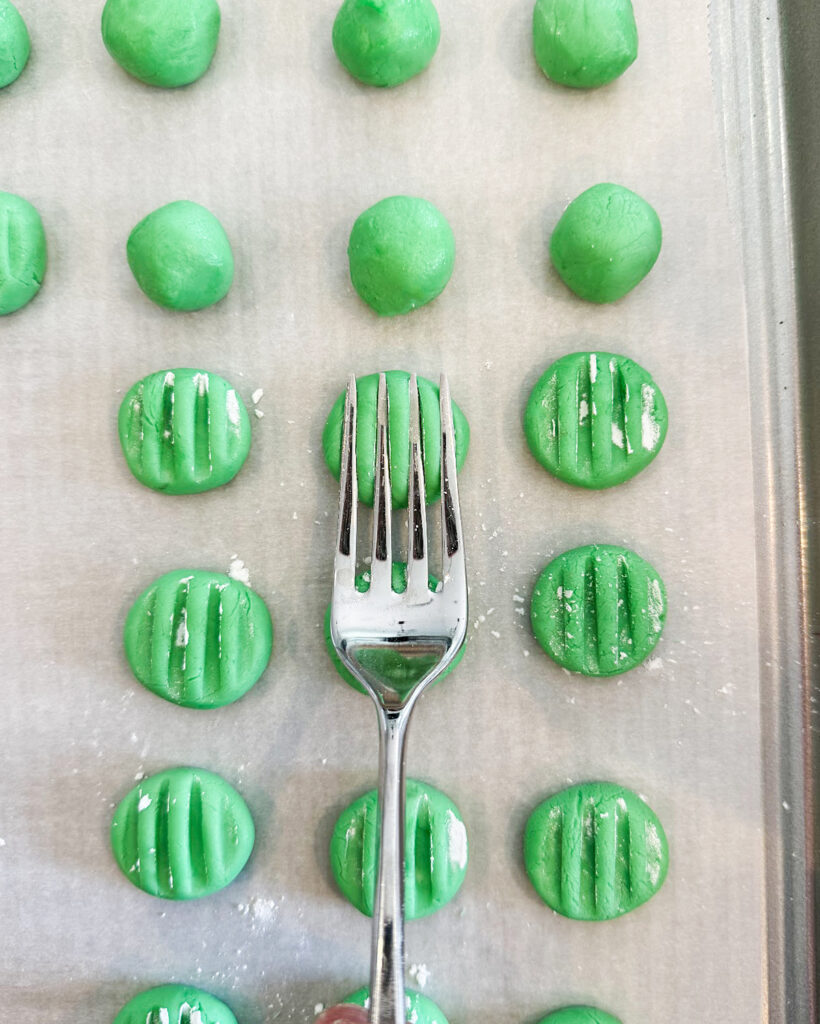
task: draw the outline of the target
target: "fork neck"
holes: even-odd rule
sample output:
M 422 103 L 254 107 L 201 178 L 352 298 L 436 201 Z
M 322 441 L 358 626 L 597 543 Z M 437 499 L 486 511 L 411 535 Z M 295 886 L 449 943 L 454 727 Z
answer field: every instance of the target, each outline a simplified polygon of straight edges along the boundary
M 379 794 L 381 823 L 379 870 L 373 921 L 371 971 L 371 996 L 370 1019 L 373 1024 L 405 1024 L 404 953 L 404 866 L 405 746 L 406 730 L 412 709 L 412 703 L 393 710 L 378 706 L 380 740 L 380 779 Z

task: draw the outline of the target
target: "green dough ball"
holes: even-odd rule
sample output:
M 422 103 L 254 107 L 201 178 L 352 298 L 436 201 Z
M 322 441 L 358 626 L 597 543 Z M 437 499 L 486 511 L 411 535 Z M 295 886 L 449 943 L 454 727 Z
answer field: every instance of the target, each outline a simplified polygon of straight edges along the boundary
M 403 196 L 394 196 L 382 200 L 362 213 L 355 222 L 349 239 L 348 254 L 351 280 L 359 296 L 380 315 L 393 316 L 406 313 L 435 299 L 447 285 L 453 270 L 455 255 L 455 241 L 450 225 L 437 208 L 425 199 Z
M 409 373 L 402 371 L 386 371 L 389 413 L 389 440 L 392 504 L 395 509 L 407 507 L 409 472 Z M 377 417 L 378 373 L 357 379 L 357 436 L 356 451 L 359 500 L 368 505 L 373 505 L 377 434 Z M 440 495 L 441 472 L 439 388 L 425 378 L 417 377 L 426 497 L 428 504 L 437 501 Z M 343 392 L 334 404 L 323 431 L 322 444 L 327 465 L 336 478 L 340 476 L 345 397 Z M 460 471 L 467 456 L 470 434 L 468 422 L 459 407 L 452 402 L 457 467 Z
M 553 1012 L 543 1019 L 539 1024 L 622 1024 L 617 1018 L 599 1009 L 587 1006 L 570 1006 Z
M 126 72 L 149 85 L 171 88 L 187 85 L 197 80 L 206 72 L 215 54 L 220 26 L 220 9 L 216 0 L 107 0 L 102 15 L 102 38 L 109 53 Z
M 233 282 L 234 262 L 230 243 L 221 224 L 211 212 L 197 203 L 182 199 L 163 206 L 147 216 L 132 230 L 127 243 L 128 263 L 141 289 L 154 302 L 167 308 L 184 311 L 194 311 L 213 305 L 225 297 Z
M 340 61 L 351 75 L 365 84 L 377 86 L 394 86 L 404 82 L 422 71 L 432 60 L 440 41 L 440 25 L 437 11 L 431 0 L 344 0 L 334 22 L 332 37 L 334 49 Z
M 398 692 L 403 693 L 420 678 L 420 657 L 412 658 L 412 667 L 404 657 L 395 651 L 374 649 L 360 652 L 359 659 L 365 666 L 372 669 L 374 675 L 391 683 Z M 343 664 L 332 642 L 330 630 L 331 607 L 327 607 L 324 623 L 325 640 L 328 653 L 337 672 L 346 683 L 361 693 L 366 693 L 365 689 Z M 406 590 L 407 567 L 405 563 L 394 562 L 392 568 L 392 587 L 395 592 L 402 593 Z M 430 684 L 435 685 L 449 674 L 459 663 L 466 649 L 464 643 L 446 670 Z M 357 576 L 355 582 L 356 590 L 363 593 L 369 589 L 370 575 L 366 573 Z M 438 584 L 435 577 L 429 576 L 430 590 L 435 590 Z M 431 666 L 439 659 L 435 654 L 431 659 Z
M 571 202 L 560 219 L 551 237 L 550 252 L 553 264 L 566 285 L 581 298 L 597 303 L 615 302 L 628 293 L 651 271 L 661 251 L 662 233 L 660 221 L 654 209 L 637 194 L 619 185 L 599 184 L 587 190 Z
M 405 994 L 406 1018 L 407 1024 L 448 1024 L 447 1018 L 436 1004 L 427 997 L 415 991 L 406 989 Z M 344 1004 L 351 1004 L 363 1007 L 369 1007 L 370 991 L 369 986 L 364 986 L 340 1001 Z
M 245 866 L 254 844 L 254 824 L 247 806 L 241 795 L 219 776 L 198 768 L 181 767 L 161 772 L 142 781 L 121 801 L 114 813 L 111 828 L 111 842 L 116 861 L 128 880 L 147 893 L 167 899 L 186 900 L 211 894 L 227 886 Z
M 592 489 L 606 488 L 627 481 L 645 468 L 655 457 L 664 443 L 668 422 L 667 409 L 662 393 L 648 373 L 628 358 L 603 352 L 581 352 L 565 356 L 551 365 L 534 387 L 526 407 L 524 429 L 531 452 L 547 470 L 563 481 Z
M 238 473 L 248 454 L 251 441 L 251 425 L 246 409 L 234 388 L 220 376 L 201 370 L 183 368 L 156 372 L 134 383 L 123 400 L 118 415 L 118 431 L 123 452 L 130 470 L 139 481 L 152 489 L 173 495 L 200 493 L 226 484 Z
M 19 77 L 26 65 L 30 54 L 30 38 L 25 22 L 14 4 L 7 0 L 0 0 L 0 88 L 7 86 Z
M 662 825 L 650 807 L 632 791 L 609 782 L 590 782 L 565 789 L 539 805 L 527 822 L 524 839 L 524 855 L 526 870 L 538 894 L 551 908 L 564 916 L 578 920 L 601 921 L 616 918 L 640 906 L 659 890 L 667 874 L 668 862 L 668 845 Z
M 607 677 L 625 672 L 635 667 L 648 657 L 660 638 L 666 614 L 666 597 L 662 581 L 652 566 L 633 552 L 623 548 L 605 545 L 591 545 L 571 550 L 556 558 L 544 569 L 535 586 L 531 603 L 531 621 L 535 636 L 542 648 L 562 667 L 591 677 Z
M 617 79 L 635 60 L 638 52 L 638 35 L 631 0 L 536 0 L 533 18 L 533 40 L 536 59 L 545 76 L 563 85 L 579 88 L 596 88 Z
M 239 699 L 255 684 L 267 665 L 272 651 L 273 633 L 270 615 L 263 599 L 243 583 L 218 573 L 190 570 L 176 570 L 157 579 L 140 595 L 127 616 L 124 632 L 125 653 L 132 670 L 139 681 L 151 691 L 171 702 L 191 708 L 217 708 Z
M 416 919 L 431 914 L 445 905 L 456 895 L 464 879 L 468 857 L 467 832 L 457 808 L 447 796 L 429 785 L 408 778 L 405 809 L 405 911 L 407 919 Z M 378 866 L 380 816 L 377 791 L 372 790 L 350 805 L 337 819 L 330 845 L 331 867 L 340 891 L 358 910 L 371 917 L 373 913 Z
M 46 266 L 46 239 L 40 215 L 32 205 L 21 197 L 10 193 L 0 192 L 0 316 L 14 312 L 27 304 L 40 290 L 44 278 Z
M 195 1024 L 237 1024 L 234 1014 L 222 1001 L 207 993 L 194 987 L 176 984 L 168 984 L 144 991 L 128 1002 L 119 1012 L 112 1024 Z

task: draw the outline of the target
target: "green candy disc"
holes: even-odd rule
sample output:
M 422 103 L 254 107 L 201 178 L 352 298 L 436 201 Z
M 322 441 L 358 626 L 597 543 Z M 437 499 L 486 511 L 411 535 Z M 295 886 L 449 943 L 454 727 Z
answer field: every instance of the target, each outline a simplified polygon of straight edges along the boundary
M 179 200 L 158 208 L 136 225 L 127 241 L 127 260 L 140 289 L 153 301 L 163 307 L 180 311 L 196 311 L 215 304 L 225 297 L 233 282 L 234 262 L 230 243 L 220 221 L 202 205 L 186 200 Z
M 398 693 L 404 693 L 420 678 L 418 656 L 410 662 L 395 651 L 374 649 L 360 652 L 359 659 L 377 677 L 391 683 Z M 327 650 L 335 669 L 346 683 L 361 693 L 366 693 L 365 689 L 343 664 L 333 645 L 330 629 L 331 607 L 327 607 L 324 623 L 324 631 Z M 394 562 L 392 568 L 392 589 L 397 593 L 403 593 L 406 589 L 407 568 L 405 563 Z M 459 663 L 466 649 L 465 642 L 444 672 L 430 684 L 435 685 L 449 674 Z M 370 572 L 355 576 L 355 587 L 358 592 L 365 593 L 369 588 Z M 429 588 L 434 592 L 439 583 L 435 577 L 429 576 Z M 438 661 L 438 655 L 433 655 L 434 660 Z
M 524 839 L 524 855 L 526 870 L 539 896 L 556 912 L 577 920 L 601 921 L 616 918 L 642 905 L 659 890 L 666 876 L 668 865 L 668 845 L 662 825 L 650 807 L 632 791 L 609 782 L 591 782 L 567 788 L 539 805 L 527 822 Z
M 254 825 L 248 807 L 239 793 L 220 777 L 202 769 L 181 767 L 161 772 L 142 781 L 121 801 L 114 814 L 111 827 L 111 840 L 114 856 L 122 872 L 135 886 L 152 895 L 172 900 L 187 900 L 212 894 L 231 883 L 246 864 L 254 844 Z
M 112 1024 L 237 1024 L 236 1018 L 232 1012 L 222 1001 L 202 990 L 189 986 L 177 984 L 168 984 L 144 991 L 133 998 L 118 1013 Z
M 581 298 L 596 303 L 608 303 L 620 299 L 640 283 L 653 267 L 661 251 L 662 233 L 661 223 L 655 210 L 637 194 L 622 186 L 604 183 L 589 188 L 569 204 L 554 230 L 550 242 L 550 253 L 553 264 L 566 285 Z
M 12 193 L 0 192 L 0 316 L 15 312 L 31 301 L 41 288 L 46 268 L 46 240 L 42 222 L 38 212 L 28 201 Z
M 436 1004 L 430 999 L 422 994 L 406 988 L 405 992 L 406 1020 L 407 1024 L 448 1024 L 447 1018 Z M 369 1008 L 370 992 L 369 986 L 364 986 L 341 1000 L 342 1004 L 350 1004 Z
M 263 599 L 243 583 L 218 573 L 189 570 L 176 570 L 160 577 L 139 596 L 127 616 L 124 632 L 125 652 L 133 673 L 146 688 L 170 702 L 187 707 L 205 709 L 224 706 L 242 697 L 256 682 L 266 667 L 272 650 L 273 632 L 270 615 Z
M 132 76 L 149 85 L 171 88 L 187 85 L 198 79 L 208 70 L 216 50 L 221 20 L 220 9 L 216 0 L 107 0 L 102 15 L 102 36 L 105 47 L 117 63 Z
M 9 0 L 0 0 L 0 88 L 3 88 L 16 80 L 24 69 L 29 58 L 31 46 L 30 39 L 26 24 L 15 5 Z
M 576 88 L 596 88 L 617 79 L 635 60 L 638 52 L 638 35 L 631 0 L 536 0 L 533 18 L 533 41 L 536 60 L 545 75 L 557 83 Z
M 536 384 L 527 403 L 524 420 L 525 435 L 533 455 L 549 472 L 565 482 L 592 489 L 601 489 L 625 482 L 643 470 L 655 457 L 664 443 L 668 423 L 667 408 L 662 393 L 648 373 L 628 358 L 603 352 L 581 352 L 565 356 L 553 363 Z
M 358 295 L 380 315 L 393 316 L 407 313 L 432 301 L 443 291 L 452 274 L 455 257 L 455 240 L 449 224 L 441 212 L 431 203 L 424 199 L 405 196 L 394 196 L 382 200 L 363 212 L 354 223 L 349 240 L 348 253 L 351 280 Z
M 623 548 L 605 545 L 592 545 L 568 551 L 555 559 L 544 569 L 535 586 L 531 604 L 531 621 L 535 636 L 542 648 L 563 668 L 589 676 L 604 677 L 623 673 L 637 666 L 651 653 L 660 638 L 666 614 L 666 597 L 662 581 L 652 566 L 633 552 Z
M 554 1011 L 540 1021 L 539 1024 L 621 1024 L 621 1021 L 610 1014 L 596 1008 L 588 1006 L 571 1006 Z
M 234 388 L 220 376 L 201 370 L 181 368 L 156 372 L 140 380 L 131 387 L 120 406 L 118 417 L 119 438 L 128 467 L 139 481 L 152 489 L 173 495 L 200 493 L 226 484 L 239 472 L 250 450 L 251 426 L 246 409 Z
M 406 508 L 408 497 L 409 463 L 409 373 L 402 371 L 386 371 L 389 411 L 389 442 L 392 504 L 394 508 Z M 357 427 L 356 460 L 359 500 L 368 505 L 373 504 L 376 455 L 378 374 L 372 374 L 357 379 Z M 441 477 L 440 415 L 439 388 L 425 378 L 417 377 L 426 497 L 427 503 L 437 501 L 440 495 Z M 342 392 L 331 410 L 322 434 L 323 451 L 329 469 L 336 478 L 340 476 L 345 397 Z M 452 402 L 457 467 L 460 471 L 467 456 L 470 434 L 469 425 L 460 408 Z
M 441 908 L 456 895 L 464 879 L 468 857 L 467 832 L 457 808 L 446 795 L 426 784 L 408 778 L 405 809 L 405 913 L 408 920 L 423 917 Z M 330 845 L 331 867 L 340 891 L 362 913 L 372 917 L 378 868 L 380 817 L 377 790 L 372 790 L 351 804 L 337 819 Z
M 341 63 L 352 76 L 365 84 L 383 87 L 395 86 L 404 82 L 424 70 L 433 58 L 440 40 L 440 25 L 437 11 L 431 0 L 344 0 L 334 22 L 332 36 L 333 47 Z

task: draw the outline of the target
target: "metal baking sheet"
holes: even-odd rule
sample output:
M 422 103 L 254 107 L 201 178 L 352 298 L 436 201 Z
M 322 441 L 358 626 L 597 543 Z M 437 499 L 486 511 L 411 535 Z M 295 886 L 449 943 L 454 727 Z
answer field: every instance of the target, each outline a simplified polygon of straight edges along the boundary
M 767 732 L 761 557 L 761 440 L 756 412 L 775 384 L 748 372 L 760 362 L 747 288 L 750 192 L 740 189 L 741 70 L 749 59 L 737 12 L 710 13 L 706 3 L 636 1 L 642 56 L 618 84 L 591 94 L 562 90 L 543 79 L 530 56 L 530 2 L 439 1 L 443 42 L 428 72 L 397 90 L 360 88 L 338 66 L 328 42 L 336 0 L 288 7 L 223 0 L 223 30 L 215 66 L 196 86 L 172 93 L 149 89 L 123 75 L 101 47 L 97 5 L 19 0 L 35 44 L 30 69 L 0 97 L 1 188 L 27 196 L 42 213 L 51 247 L 47 283 L 32 306 L 0 323 L 3 377 L 0 541 L 4 549 L 0 818 L 0 989 L 4 1015 L 18 1024 L 108 1020 L 139 989 L 171 980 L 194 982 L 227 1000 L 242 1024 L 309 1023 L 317 1009 L 367 980 L 370 925 L 335 892 L 325 853 L 335 815 L 375 781 L 376 729 L 372 708 L 337 679 L 323 649 L 321 621 L 329 590 L 336 490 L 319 454 L 322 423 L 348 372 L 404 367 L 434 377 L 443 369 L 472 426 L 472 448 L 461 480 L 471 578 L 470 648 L 454 677 L 423 698 L 411 729 L 408 772 L 445 790 L 463 810 L 472 851 L 465 887 L 446 911 L 408 926 L 409 981 L 435 1000 L 453 1022 L 529 1022 L 566 1003 L 591 1002 L 630 1022 L 781 1020 L 767 981 L 785 962 L 770 936 L 787 889 L 767 859 L 766 816 L 775 792 L 761 749 L 779 757 L 779 735 Z M 239 561 L 271 608 L 276 632 L 274 657 L 261 682 L 238 704 L 209 714 L 171 707 L 145 691 L 131 678 L 120 646 L 123 617 L 134 598 L 158 574 L 176 567 L 225 569 Z M 673 859 L 665 888 L 641 910 L 603 925 L 569 922 L 543 907 L 527 882 L 520 853 L 523 824 L 535 804 L 570 781 L 612 778 L 644 794 L 667 828 Z M 605 493 L 580 492 L 549 478 L 527 453 L 520 422 L 528 390 L 553 358 L 586 347 L 629 354 L 653 373 L 668 399 L 672 424 L 663 455 L 632 483 Z M 218 771 L 245 795 L 257 823 L 257 848 L 238 881 L 214 897 L 181 905 L 148 898 L 121 878 L 106 839 L 112 808 L 141 776 L 180 763 Z M 590 541 L 624 543 L 652 561 L 668 585 L 669 621 L 655 656 L 641 669 L 603 684 L 567 676 L 537 650 L 522 613 L 537 574 L 552 555 Z M 177 500 L 142 489 L 129 475 L 116 442 L 116 409 L 129 384 L 150 371 L 184 365 L 208 368 L 231 379 L 247 402 L 261 388 L 250 459 L 228 488 Z M 357 300 L 347 279 L 345 247 L 352 220 L 374 200 L 399 192 L 427 196 L 447 214 L 458 242 L 456 273 L 439 301 L 407 317 L 381 321 Z M 565 204 L 587 186 L 613 179 L 652 201 L 665 225 L 664 254 L 649 279 L 623 302 L 599 309 L 574 299 L 547 266 L 547 237 Z M 201 201 L 220 217 L 234 245 L 238 274 L 228 299 L 209 311 L 179 316 L 154 307 L 134 286 L 123 255 L 128 230 L 152 208 L 179 197 Z

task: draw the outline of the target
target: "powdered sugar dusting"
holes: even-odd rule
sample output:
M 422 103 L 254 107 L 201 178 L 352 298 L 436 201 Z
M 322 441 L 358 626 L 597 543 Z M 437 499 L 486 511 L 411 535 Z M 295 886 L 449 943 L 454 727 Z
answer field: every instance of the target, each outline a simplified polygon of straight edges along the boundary
M 646 450 L 653 450 L 657 445 L 660 438 L 661 428 L 654 416 L 654 390 L 649 384 L 643 384 L 641 391 L 642 406 L 641 429 L 641 439 L 642 447 Z
M 239 401 L 237 394 L 234 389 L 229 389 L 226 395 L 226 410 L 229 421 L 234 427 L 239 427 L 241 421 L 241 417 Z
M 468 845 L 466 829 L 463 823 L 452 811 L 448 810 L 446 821 L 448 840 L 448 852 L 450 860 L 457 864 L 462 870 L 466 867 L 468 856 Z

